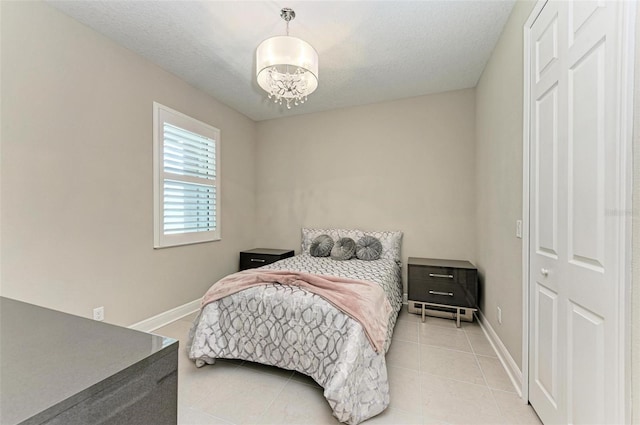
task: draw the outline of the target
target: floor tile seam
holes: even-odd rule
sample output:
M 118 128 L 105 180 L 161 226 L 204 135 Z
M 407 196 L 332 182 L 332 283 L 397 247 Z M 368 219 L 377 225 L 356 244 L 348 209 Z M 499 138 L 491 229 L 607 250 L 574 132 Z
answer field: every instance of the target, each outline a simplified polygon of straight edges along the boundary
M 465 335 L 468 342 L 471 347 L 473 353 L 475 357 L 476 355 L 476 361 L 478 354 L 476 352 L 474 347 L 469 338 L 468 334 L 465 331 Z
M 488 385 L 488 388 L 492 390 L 495 390 L 500 391 L 505 393 L 516 394 L 516 395 L 518 394 L 515 390 L 515 389 L 512 391 L 506 390 L 499 388 L 493 387 L 490 385 Z
M 230 425 L 238 425 L 247 421 L 244 417 L 238 421 L 233 420 L 229 417 L 221 417 L 203 410 L 199 407 L 191 404 L 185 404 L 189 407 L 221 420 Z M 281 394 L 286 385 L 285 381 L 282 385 L 275 396 L 270 401 L 263 411 L 256 415 L 256 419 L 262 418 Z M 279 377 L 276 375 L 257 371 L 245 366 L 243 370 L 265 376 L 271 375 L 277 378 Z M 228 364 L 228 365 L 232 371 L 240 368 L 246 361 L 242 361 L 240 364 Z M 207 396 L 206 394 L 202 393 L 196 399 L 198 403 Z M 211 365 L 206 365 L 202 367 L 215 367 L 215 364 Z
M 393 365 L 387 364 L 387 367 L 402 369 L 406 371 L 415 372 L 421 373 L 420 369 L 414 369 L 402 366 Z M 420 367 L 420 364 L 419 365 Z
M 220 417 L 215 415 L 213 415 L 204 410 L 196 404 L 197 405 L 191 404 L 186 404 L 186 402 L 182 402 L 184 403 L 189 407 L 195 410 L 197 410 L 211 416 L 215 416 L 216 417 L 232 424 L 236 425 L 238 423 L 235 421 L 231 420 L 231 418 Z M 208 395 L 201 391 L 198 391 L 197 396 L 193 398 L 194 403 L 199 403 L 204 402 L 204 400 L 207 396 Z
M 440 349 L 444 349 L 461 353 L 464 353 L 473 355 L 476 354 L 472 351 L 466 351 L 458 349 L 432 344 L 423 343 L 419 343 L 420 346 L 425 346 L 432 347 Z
M 489 383 L 486 377 L 485 371 L 484 370 L 481 365 L 477 355 L 474 354 L 474 358 L 476 362 L 476 363 L 480 370 L 487 387 L 489 387 Z
M 478 330 L 472 330 L 474 331 L 468 330 L 464 330 L 464 333 L 468 335 L 473 336 L 481 337 L 486 340 L 488 341 L 487 337 L 481 329 L 480 327 Z
M 461 327 L 462 330 L 468 333 L 483 335 L 484 335 L 484 332 L 480 326 L 479 325 L 477 326 L 465 326 Z
M 424 398 L 423 396 L 424 394 L 423 383 L 422 379 L 419 379 L 419 385 L 420 395 L 419 393 L 420 399 L 420 404 L 421 422 L 425 422 L 425 410 L 424 401 L 423 403 Z M 422 375 L 422 361 L 420 353 L 420 351 L 418 348 L 418 374 L 420 378 Z M 407 369 L 410 370 L 412 369 Z
M 484 334 L 480 334 L 472 333 L 465 332 L 465 334 L 470 341 L 472 337 L 482 338 L 487 344 L 490 344 L 487 338 Z
M 513 395 L 514 394 L 518 396 L 518 398 L 522 399 L 522 397 L 520 397 L 516 391 L 511 391 L 497 388 L 493 388 L 489 387 L 493 392 L 503 393 L 505 394 L 509 394 Z
M 269 411 L 277 399 L 281 397 L 281 395 L 284 390 L 284 389 L 291 379 L 293 372 L 291 374 L 283 384 L 278 391 L 276 395 L 272 398 L 268 404 L 264 409 L 259 415 L 257 415 L 256 419 L 262 419 Z M 274 376 L 276 375 L 271 374 Z
M 393 342 L 397 341 L 400 342 L 408 344 L 414 344 L 418 347 L 419 347 L 419 343 L 418 342 L 408 341 L 401 340 L 397 339 L 392 339 L 392 344 L 391 342 L 390 348 L 390 350 L 393 345 Z M 386 353 L 385 354 L 385 359 L 387 354 L 388 355 L 389 352 L 388 352 Z
M 494 358 L 498 358 L 498 354 L 495 351 L 493 347 L 488 341 L 486 343 L 491 349 L 494 353 L 494 355 L 480 354 L 476 352 L 476 348 L 467 335 L 467 337 L 469 344 L 470 344 L 473 351 L 474 355 L 481 357 Z
M 407 319 L 400 317 L 400 314 L 397 319 L 397 321 L 407 322 L 414 323 L 420 323 L 420 319 L 419 318 L 415 319 Z
M 479 356 L 474 354 L 474 357 L 478 366 L 480 369 L 482 375 L 487 387 L 488 387 L 490 392 L 491 400 L 493 400 L 494 405 L 497 409 L 501 418 L 505 418 L 505 416 L 496 398 L 492 388 L 489 385 L 489 383 L 486 377 L 486 375 L 479 361 L 478 357 Z
M 484 384 L 479 384 L 473 381 L 466 381 L 462 379 L 459 379 L 453 378 L 449 375 L 440 375 L 426 371 L 419 370 L 420 375 L 429 375 L 445 379 L 449 379 L 462 383 L 482 386 L 487 388 L 488 389 L 492 389 L 486 384 L 486 379 L 481 369 L 481 373 L 483 380 Z
M 472 343 L 468 333 L 464 332 L 475 356 L 477 357 L 498 358 L 498 356 L 490 342 L 488 340 L 485 335 L 483 335 L 484 343 L 485 343 L 490 346 L 493 351 L 495 355 L 496 356 L 493 356 L 482 354 L 477 353 L 473 343 Z
M 392 335 L 391 339 L 392 341 L 396 341 L 411 342 L 419 342 L 417 341 L 413 341 L 403 338 L 402 335 L 398 335 L 394 329 L 393 337 Z M 420 336 L 418 333 L 418 338 L 420 338 Z
M 419 324 L 419 329 L 420 333 L 427 332 L 427 331 L 444 333 L 451 334 L 466 334 L 466 332 L 460 329 L 453 327 L 450 328 L 437 325 Z
M 491 391 L 492 389 L 487 385 L 479 384 L 468 381 L 466 381 L 459 379 L 449 377 L 426 372 L 421 372 L 421 377 L 424 375 L 448 380 L 463 384 L 475 386 L 482 387 Z
M 414 343 L 418 344 L 418 342 L 416 341 L 411 340 L 407 339 L 403 339 L 400 337 L 396 338 L 397 341 L 412 343 Z
M 445 350 L 452 351 L 460 353 L 467 354 L 475 356 L 475 353 L 473 352 L 458 350 L 446 347 L 439 346 L 435 345 L 429 344 L 418 343 L 419 346 L 422 346 L 433 347 L 433 348 Z
M 219 421 L 221 421 L 225 424 L 232 425 L 237 425 L 236 422 L 225 419 L 207 412 L 195 406 L 192 406 L 186 405 L 189 409 L 194 410 L 201 414 L 205 415 L 208 417 L 213 418 Z
M 492 356 L 481 354 L 477 354 L 478 357 L 482 357 L 486 358 L 493 359 L 497 358 L 497 356 Z M 500 361 L 501 367 L 504 371 L 504 367 L 503 367 L 501 362 Z
M 493 359 L 497 359 L 499 360 L 498 356 L 494 356 L 485 354 L 480 354 L 476 352 L 472 353 L 477 356 L 482 357 Z
M 450 326 L 444 326 L 436 324 L 431 324 L 427 321 L 424 322 L 418 321 L 417 324 L 423 326 L 421 325 L 429 326 L 433 328 L 444 329 L 448 330 L 461 331 L 461 328 L 457 328 L 453 322 Z
M 424 417 L 422 405 L 424 403 L 420 403 L 421 406 L 420 411 L 421 413 L 417 414 L 414 412 L 402 408 L 396 407 L 388 406 L 379 414 L 381 414 L 387 410 L 391 409 L 392 410 L 401 412 L 408 415 L 415 416 L 419 416 L 422 422 L 423 420 L 424 422 Z
M 496 398 L 495 397 L 494 391 L 492 388 L 491 393 L 492 398 L 497 406 L 498 410 L 503 418 L 506 418 L 507 416 L 506 412 L 503 409 L 500 404 L 501 403 L 498 403 Z
M 482 355 L 476 355 L 476 359 L 477 358 L 481 357 L 482 358 L 493 360 L 497 360 L 499 364 L 499 370 L 506 374 L 508 383 L 509 383 L 509 388 L 513 388 L 513 384 L 509 378 L 508 374 L 499 358 L 490 356 Z M 508 390 L 504 390 L 502 391 L 508 392 L 512 392 L 517 394 L 517 392 L 514 387 L 514 391 Z M 487 384 L 490 388 L 494 389 L 498 389 L 500 388 L 495 388 L 491 386 L 487 379 Z M 479 359 L 478 359 L 478 363 L 479 363 Z M 483 372 L 484 374 L 484 370 L 482 370 Z
M 435 332 L 425 335 L 420 331 L 418 336 L 420 344 L 424 344 L 423 340 L 430 341 L 436 338 L 445 338 L 449 340 L 458 338 L 460 339 L 464 338 L 464 340 L 468 342 L 467 336 L 463 333 L 459 334 L 451 333 L 441 333 Z

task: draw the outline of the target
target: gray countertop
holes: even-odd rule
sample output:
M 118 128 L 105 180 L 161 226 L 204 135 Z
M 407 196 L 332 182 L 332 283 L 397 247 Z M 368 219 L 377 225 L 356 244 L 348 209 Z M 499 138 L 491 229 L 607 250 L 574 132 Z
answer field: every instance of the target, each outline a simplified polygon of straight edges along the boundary
M 121 379 L 126 370 L 154 360 L 178 348 L 178 342 L 173 339 L 149 334 L 48 309 L 6 298 L 0 297 L 0 424 L 38 423 L 59 413 L 98 392 L 104 387 Z

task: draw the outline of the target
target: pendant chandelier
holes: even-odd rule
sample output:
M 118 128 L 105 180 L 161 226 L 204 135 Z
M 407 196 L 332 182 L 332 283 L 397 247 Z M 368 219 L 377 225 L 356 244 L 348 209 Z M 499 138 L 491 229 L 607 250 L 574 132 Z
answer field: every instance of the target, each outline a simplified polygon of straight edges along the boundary
M 283 8 L 280 15 L 286 22 L 286 36 L 275 36 L 264 41 L 258 46 L 256 54 L 256 75 L 259 86 L 267 92 L 269 98 L 281 105 L 285 102 L 288 109 L 293 105 L 298 105 L 306 101 L 308 95 L 315 91 L 318 85 L 318 55 L 315 49 L 308 43 L 298 38 L 289 36 L 289 22 L 296 17 L 293 9 Z

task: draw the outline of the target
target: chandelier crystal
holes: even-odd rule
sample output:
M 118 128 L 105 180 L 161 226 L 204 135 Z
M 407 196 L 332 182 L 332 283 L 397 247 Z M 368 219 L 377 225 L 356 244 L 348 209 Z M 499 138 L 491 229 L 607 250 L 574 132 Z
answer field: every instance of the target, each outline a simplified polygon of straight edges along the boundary
M 270 99 L 279 104 L 285 103 L 288 109 L 293 105 L 298 105 L 306 101 L 308 95 L 315 91 L 318 85 L 318 54 L 310 44 L 298 38 L 289 36 L 289 22 L 295 18 L 295 11 L 284 7 L 281 11 L 281 17 L 287 22 L 287 35 L 272 37 L 262 42 L 258 47 L 256 53 L 256 75 L 259 86 L 267 92 Z

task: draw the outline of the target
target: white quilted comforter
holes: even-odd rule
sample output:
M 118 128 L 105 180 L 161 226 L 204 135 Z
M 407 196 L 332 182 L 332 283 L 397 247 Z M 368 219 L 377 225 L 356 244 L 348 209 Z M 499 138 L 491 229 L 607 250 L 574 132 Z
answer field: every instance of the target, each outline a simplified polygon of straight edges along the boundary
M 389 389 L 384 351 L 377 355 L 360 324 L 319 296 L 300 288 L 274 284 L 269 284 L 248 289 L 206 305 L 194 322 L 190 334 L 187 349 L 190 357 L 199 366 L 214 363 L 216 358 L 242 359 L 297 371 L 311 377 L 324 388 L 324 395 L 338 420 L 351 424 L 357 424 L 383 411 L 389 405 Z M 382 286 L 392 307 L 388 323 L 385 353 L 388 348 L 402 300 L 402 290 L 399 265 L 393 260 L 362 261 L 358 260 L 339 261 L 302 254 L 263 267 L 267 269 L 286 270 L 372 281 Z

